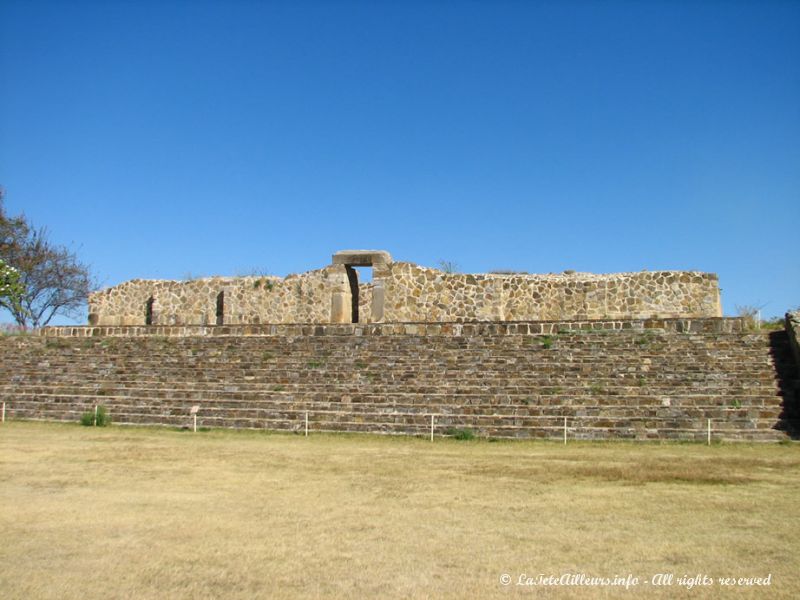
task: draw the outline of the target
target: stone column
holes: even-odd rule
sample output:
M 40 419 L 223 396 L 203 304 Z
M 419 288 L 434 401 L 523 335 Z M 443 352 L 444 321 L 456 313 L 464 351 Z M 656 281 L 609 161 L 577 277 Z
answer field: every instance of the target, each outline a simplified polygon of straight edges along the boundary
M 351 303 L 351 294 L 348 292 L 337 291 L 332 293 L 331 314 L 331 323 L 350 323 L 351 321 L 352 310 Z
M 383 281 L 374 281 L 372 292 L 371 322 L 383 322 L 384 310 L 385 290 Z

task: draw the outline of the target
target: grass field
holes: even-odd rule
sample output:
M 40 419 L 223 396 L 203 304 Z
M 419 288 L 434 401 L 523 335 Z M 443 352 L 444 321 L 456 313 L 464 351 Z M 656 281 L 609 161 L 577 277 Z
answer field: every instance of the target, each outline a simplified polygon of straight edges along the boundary
M 771 597 L 794 598 L 800 590 L 800 447 L 796 445 L 727 445 L 600 443 L 502 442 L 415 439 L 349 435 L 292 435 L 216 431 L 197 433 L 141 428 L 85 428 L 71 425 L 13 422 L 0 426 L 0 597 L 5 598 L 372 598 Z M 631 586 L 534 586 L 518 584 L 539 576 L 639 577 Z M 721 585 L 716 578 L 768 577 L 770 586 Z M 713 577 L 714 584 L 687 589 L 680 577 Z M 653 586 L 653 576 L 673 573 L 672 585 Z

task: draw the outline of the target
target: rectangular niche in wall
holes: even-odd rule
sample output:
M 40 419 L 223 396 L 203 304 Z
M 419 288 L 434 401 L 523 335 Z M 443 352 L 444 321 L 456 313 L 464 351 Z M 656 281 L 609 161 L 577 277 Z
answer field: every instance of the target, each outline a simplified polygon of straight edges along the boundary
M 145 325 L 153 325 L 153 313 L 154 297 L 152 296 L 146 301 L 145 308 Z
M 220 291 L 216 299 L 216 325 L 224 325 L 224 291 Z

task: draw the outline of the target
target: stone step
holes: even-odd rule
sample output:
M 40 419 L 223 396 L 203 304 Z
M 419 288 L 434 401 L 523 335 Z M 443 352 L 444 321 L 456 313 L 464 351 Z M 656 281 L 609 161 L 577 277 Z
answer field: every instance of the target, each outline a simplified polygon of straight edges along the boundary
M 579 439 L 604 439 L 610 436 L 649 439 L 705 439 L 707 432 L 705 419 L 615 419 L 582 416 L 568 418 L 568 436 Z M 441 417 L 436 421 L 435 432 L 439 435 L 452 428 L 470 428 L 480 435 L 499 437 L 552 437 L 560 439 L 563 434 L 563 417 L 531 419 L 500 419 L 491 415 L 457 415 L 450 417 Z M 430 435 L 430 422 L 428 415 L 393 415 L 391 419 L 384 413 L 373 415 L 331 412 L 310 414 L 309 427 L 310 431 L 360 431 Z M 198 420 L 200 427 L 265 429 L 270 430 L 303 430 L 305 413 L 289 413 L 282 415 L 247 417 L 206 416 Z M 712 436 L 717 439 L 777 440 L 785 438 L 785 433 L 772 428 L 770 420 L 754 424 L 750 420 L 739 422 L 713 422 Z M 150 413 L 129 413 L 121 415 L 123 424 L 152 424 L 183 427 L 190 426 L 190 419 L 182 415 L 160 415 L 156 420 Z M 68 420 L 69 412 L 40 410 L 25 418 L 45 420 Z
M 355 406 L 338 406 L 315 403 L 298 403 L 290 405 L 255 407 L 234 407 L 202 406 L 197 418 L 204 422 L 215 419 L 303 419 L 306 412 L 317 421 L 336 421 L 340 419 L 362 419 L 397 422 L 429 422 L 431 413 L 436 415 L 436 422 L 446 424 L 455 419 L 489 420 L 517 424 L 527 423 L 533 426 L 556 421 L 561 423 L 564 417 L 602 422 L 696 422 L 714 420 L 715 428 L 723 430 L 731 428 L 736 422 L 745 423 L 754 428 L 771 424 L 778 415 L 773 411 L 751 411 L 713 407 L 709 410 L 675 411 L 644 410 L 637 412 L 637 407 L 582 407 L 577 410 L 568 406 L 552 407 L 541 414 L 523 414 L 506 407 L 467 407 L 466 412 L 455 407 L 434 405 L 404 410 L 373 405 Z M 155 406 L 151 403 L 144 402 L 140 404 L 107 404 L 107 408 L 115 422 L 126 422 L 126 414 L 164 418 L 190 419 L 189 407 L 172 405 Z M 82 413 L 93 410 L 93 404 L 72 401 L 56 402 L 31 401 L 7 406 L 7 415 L 11 418 L 27 413 L 53 412 L 72 416 L 76 421 Z
M 484 435 L 512 437 L 560 437 L 564 415 L 575 424 L 573 435 L 590 439 L 619 436 L 640 439 L 703 439 L 707 418 L 719 423 L 720 436 L 727 439 L 779 439 L 787 435 L 778 429 L 797 416 L 797 374 L 786 338 L 776 335 L 615 332 L 542 336 L 501 335 L 445 336 L 338 336 L 163 338 L 62 338 L 0 339 L 0 395 L 11 418 L 39 418 L 73 421 L 99 403 L 107 407 L 117 423 L 181 426 L 189 422 L 189 407 L 200 405 L 200 421 L 207 426 L 295 429 L 308 410 L 314 429 L 336 431 L 366 431 L 425 435 L 430 412 L 441 413 L 441 426 L 473 427 Z
M 610 412 L 620 408 L 645 412 L 655 410 L 667 413 L 684 410 L 714 410 L 723 409 L 729 413 L 739 412 L 743 414 L 753 411 L 766 411 L 772 414 L 782 410 L 782 406 L 769 402 L 769 398 L 685 396 L 672 397 L 670 404 L 647 397 L 614 398 L 610 397 L 555 397 L 551 398 L 533 397 L 525 398 L 509 396 L 498 398 L 479 396 L 426 395 L 422 396 L 396 394 L 390 397 L 375 395 L 357 396 L 345 399 L 336 395 L 273 395 L 250 398 L 222 397 L 212 395 L 180 397 L 176 396 L 161 397 L 143 393 L 139 395 L 120 395 L 104 396 L 69 394 L 28 394 L 2 398 L 9 408 L 30 403 L 76 403 L 82 405 L 125 405 L 133 403 L 145 404 L 150 403 L 154 406 L 181 406 L 185 410 L 194 405 L 212 408 L 248 408 L 255 407 L 268 410 L 276 409 L 282 406 L 315 405 L 334 406 L 356 411 L 360 406 L 380 406 L 391 411 L 404 409 L 413 410 L 423 410 L 430 407 L 455 407 L 468 411 L 513 409 L 517 413 L 540 413 L 544 410 L 556 411 L 561 408 L 587 410 L 594 408 Z
M 585 403 L 599 402 L 605 405 L 620 403 L 636 403 L 640 405 L 684 405 L 712 401 L 718 404 L 763 405 L 775 405 L 781 401 L 780 390 L 728 390 L 722 393 L 718 390 L 679 388 L 656 393 L 651 389 L 646 393 L 640 388 L 595 389 L 590 387 L 554 390 L 543 393 L 536 389 L 515 388 L 493 389 L 454 389 L 432 388 L 421 390 L 358 388 L 339 388 L 335 386 L 318 386 L 312 389 L 275 387 L 271 389 L 254 390 L 218 389 L 186 389 L 142 387 L 125 387 L 98 389 L 70 386 L 21 386 L 12 390 L 0 389 L 0 399 L 9 402 L 31 396 L 87 396 L 102 402 L 105 398 L 145 397 L 157 400 L 216 401 L 240 401 L 288 398 L 315 398 L 326 397 L 338 400 L 349 398 L 351 402 L 372 401 L 394 402 L 400 399 L 415 399 L 423 403 L 442 398 L 455 402 L 492 402 L 498 399 L 511 403 L 523 405 L 570 401 Z
M 722 424 L 717 428 L 726 429 L 732 424 L 741 423 L 756 428 L 770 427 L 781 415 L 780 409 L 734 408 L 716 405 L 668 408 L 612 405 L 578 406 L 565 405 L 530 407 L 471 405 L 465 406 L 436 404 L 410 406 L 377 404 L 348 404 L 306 401 L 288 403 L 242 403 L 238 404 L 200 403 L 200 420 L 218 418 L 302 418 L 307 411 L 317 419 L 337 420 L 338 415 L 358 416 L 374 420 L 390 419 L 394 422 L 408 418 L 427 418 L 432 413 L 444 419 L 484 417 L 500 422 L 528 423 L 536 427 L 544 421 L 563 418 L 594 419 L 604 422 L 618 421 L 695 422 L 711 419 Z M 7 405 L 8 418 L 52 412 L 71 416 L 76 421 L 84 412 L 93 410 L 92 398 L 32 398 Z M 162 403 L 157 404 L 144 397 L 139 403 L 114 399 L 103 404 L 116 422 L 127 422 L 126 415 L 148 415 L 156 421 L 168 417 L 188 419 L 190 404 Z

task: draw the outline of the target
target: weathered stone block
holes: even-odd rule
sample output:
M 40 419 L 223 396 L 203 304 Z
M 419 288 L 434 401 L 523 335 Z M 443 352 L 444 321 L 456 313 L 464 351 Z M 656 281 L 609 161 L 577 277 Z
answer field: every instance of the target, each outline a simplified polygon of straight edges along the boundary
M 387 264 L 392 262 L 391 256 L 388 252 L 379 250 L 343 250 L 335 253 L 332 257 L 332 264 L 337 265 L 360 266 L 372 266 L 378 264 Z
M 331 316 L 330 321 L 333 323 L 349 323 L 351 320 L 350 310 L 351 312 L 350 294 L 346 294 L 343 292 L 335 292 L 332 294 L 331 307 Z

